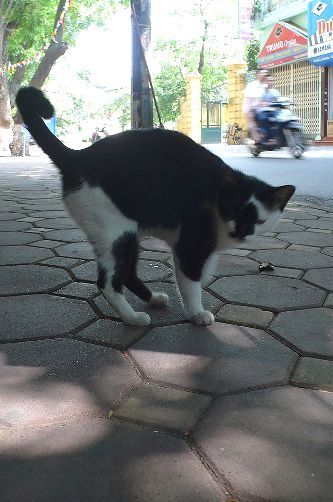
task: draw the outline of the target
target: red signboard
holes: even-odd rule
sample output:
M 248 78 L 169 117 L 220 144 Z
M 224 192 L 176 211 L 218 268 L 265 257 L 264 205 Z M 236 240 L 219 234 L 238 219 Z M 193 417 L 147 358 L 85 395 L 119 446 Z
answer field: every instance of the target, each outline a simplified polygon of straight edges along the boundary
M 270 35 L 264 45 L 258 56 L 258 65 L 262 68 L 267 68 L 301 60 L 307 59 L 307 47 L 308 37 L 296 28 L 284 22 L 280 22 L 275 24 Z

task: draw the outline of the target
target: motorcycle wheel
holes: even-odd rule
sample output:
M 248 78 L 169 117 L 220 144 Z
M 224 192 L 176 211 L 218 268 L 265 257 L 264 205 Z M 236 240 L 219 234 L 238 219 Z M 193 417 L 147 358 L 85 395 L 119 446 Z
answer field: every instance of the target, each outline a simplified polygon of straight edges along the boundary
M 251 146 L 250 148 L 250 152 L 254 157 L 258 157 L 260 153 L 260 150 L 255 146 Z
M 296 159 L 300 159 L 302 157 L 304 150 L 301 146 L 297 145 L 290 149 L 292 156 Z

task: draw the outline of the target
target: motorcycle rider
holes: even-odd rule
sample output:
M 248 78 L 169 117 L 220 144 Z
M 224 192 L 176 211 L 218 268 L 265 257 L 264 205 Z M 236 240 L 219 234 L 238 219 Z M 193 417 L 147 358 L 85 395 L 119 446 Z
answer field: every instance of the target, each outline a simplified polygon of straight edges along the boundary
M 270 104 L 278 101 L 281 96 L 280 92 L 273 87 L 274 83 L 274 77 L 269 74 L 266 78 L 267 86 L 263 94 L 261 99 L 255 112 L 255 118 L 259 126 L 264 131 L 264 137 L 260 140 L 266 142 L 273 144 L 277 142 L 277 140 L 274 136 L 274 119 L 276 115 L 276 111 L 269 108 Z
M 248 123 L 248 131 L 251 138 L 257 143 L 261 140 L 261 135 L 258 129 L 256 118 L 256 112 L 267 89 L 267 78 L 269 75 L 269 71 L 266 69 L 259 69 L 256 73 L 256 80 L 249 83 L 246 87 L 244 91 L 243 112 L 246 114 Z

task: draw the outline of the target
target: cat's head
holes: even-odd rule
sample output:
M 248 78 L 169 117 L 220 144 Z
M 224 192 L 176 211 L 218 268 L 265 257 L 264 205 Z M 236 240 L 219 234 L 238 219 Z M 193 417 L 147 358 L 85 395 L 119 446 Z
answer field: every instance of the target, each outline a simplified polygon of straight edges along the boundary
M 285 185 L 277 187 L 273 187 L 254 178 L 245 177 L 244 181 L 246 186 L 238 187 L 238 193 L 234 194 L 233 201 L 230 201 L 232 205 L 232 209 L 229 213 L 226 219 L 229 229 L 229 236 L 239 242 L 243 241 L 245 238 L 254 237 L 260 234 L 272 231 L 279 220 L 284 209 L 287 203 L 295 191 L 295 187 L 291 185 Z M 222 205 L 222 211 L 225 210 L 225 202 Z

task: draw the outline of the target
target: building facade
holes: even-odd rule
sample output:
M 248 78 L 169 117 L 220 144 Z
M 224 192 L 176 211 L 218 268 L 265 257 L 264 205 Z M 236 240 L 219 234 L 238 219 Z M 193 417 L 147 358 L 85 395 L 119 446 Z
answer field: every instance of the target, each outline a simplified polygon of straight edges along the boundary
M 256 17 L 256 26 L 260 33 L 260 52 L 258 58 L 259 67 L 269 68 L 275 79 L 275 87 L 280 91 L 282 95 L 291 97 L 295 103 L 294 110 L 300 117 L 304 126 L 306 135 L 310 138 L 316 140 L 327 139 L 333 133 L 333 129 L 330 125 L 330 118 L 333 114 L 333 90 L 333 75 L 328 67 L 311 65 L 308 58 L 308 1 L 300 0 L 293 1 L 287 0 L 261 0 L 257 6 Z M 329 97 L 330 87 L 332 91 L 330 100 Z

